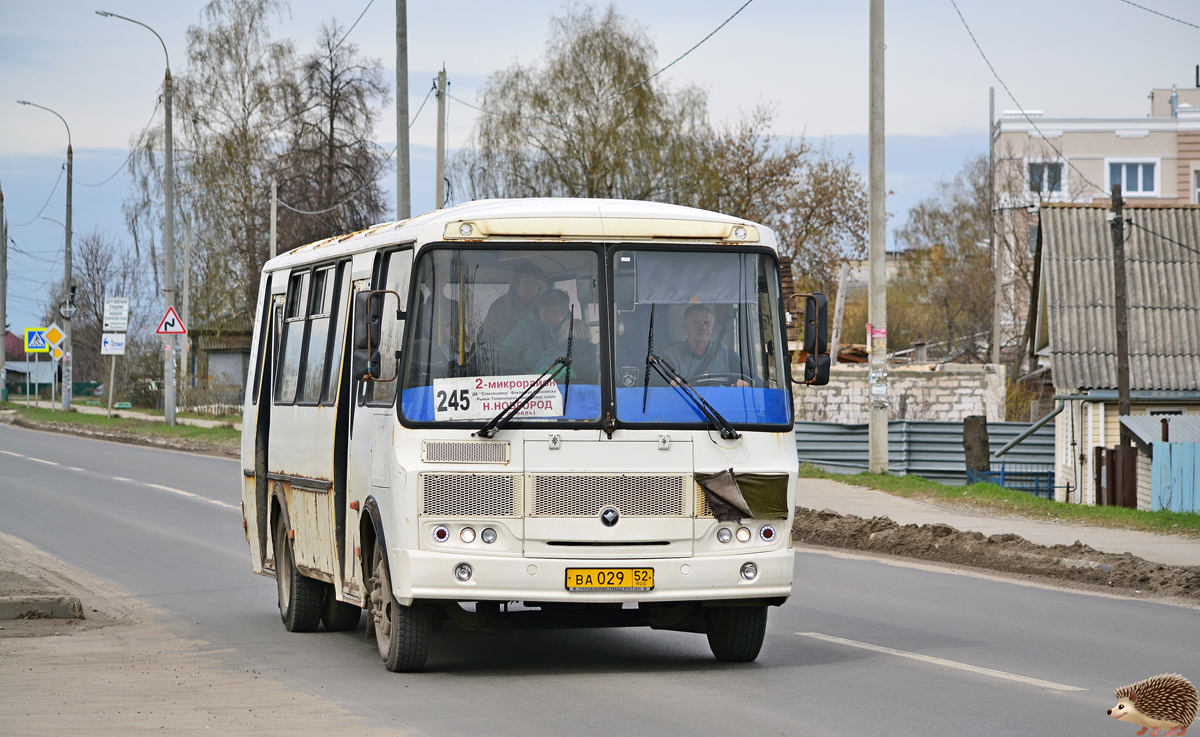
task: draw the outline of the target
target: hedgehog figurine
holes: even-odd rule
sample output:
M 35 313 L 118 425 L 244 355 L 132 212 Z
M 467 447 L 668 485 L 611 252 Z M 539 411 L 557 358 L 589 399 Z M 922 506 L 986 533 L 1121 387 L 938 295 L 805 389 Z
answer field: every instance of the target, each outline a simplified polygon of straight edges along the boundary
M 1158 737 L 1160 729 L 1166 729 L 1162 736 L 1180 737 L 1186 734 L 1196 715 L 1198 706 L 1197 690 L 1186 678 L 1177 674 L 1163 674 L 1118 689 L 1113 693 L 1118 699 L 1118 704 L 1106 712 L 1112 717 L 1122 721 L 1143 726 L 1137 735 L 1145 735 L 1149 729 L 1151 737 Z

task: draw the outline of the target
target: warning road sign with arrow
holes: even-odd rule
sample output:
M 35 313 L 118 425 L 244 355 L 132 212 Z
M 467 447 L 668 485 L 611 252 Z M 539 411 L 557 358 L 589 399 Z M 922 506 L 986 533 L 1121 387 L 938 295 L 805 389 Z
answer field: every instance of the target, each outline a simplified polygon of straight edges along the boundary
M 158 327 L 155 334 L 166 335 L 186 335 L 187 331 L 173 306 L 167 308 L 167 310 Z

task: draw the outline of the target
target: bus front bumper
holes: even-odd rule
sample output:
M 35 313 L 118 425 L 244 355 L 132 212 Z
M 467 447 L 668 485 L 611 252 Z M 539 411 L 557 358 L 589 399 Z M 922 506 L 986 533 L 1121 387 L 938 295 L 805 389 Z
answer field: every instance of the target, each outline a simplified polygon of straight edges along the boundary
M 478 556 L 399 549 L 392 554 L 394 596 L 400 604 L 409 605 L 416 600 L 484 601 L 605 602 L 663 602 L 788 597 L 791 593 L 795 551 L 787 549 L 730 555 L 685 558 L 635 559 L 573 559 Z M 605 569 L 653 568 L 654 586 L 652 590 L 568 591 L 566 585 L 567 568 Z M 469 580 L 460 582 L 455 575 L 455 568 L 464 562 L 472 568 Z M 758 575 L 751 581 L 742 577 L 741 570 L 745 563 L 755 563 Z

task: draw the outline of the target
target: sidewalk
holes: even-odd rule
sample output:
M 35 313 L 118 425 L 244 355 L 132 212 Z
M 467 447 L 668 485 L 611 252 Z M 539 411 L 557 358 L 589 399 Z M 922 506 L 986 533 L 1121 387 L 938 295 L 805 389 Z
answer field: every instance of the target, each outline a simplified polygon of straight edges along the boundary
M 234 430 L 241 431 L 241 422 L 232 423 L 222 421 L 177 417 L 177 423 L 206 428 L 222 427 L 228 424 L 232 424 Z M 164 422 L 164 416 L 129 410 L 121 410 L 113 409 L 113 416 L 124 418 L 158 422 Z M 72 403 L 72 410 L 82 413 L 104 415 L 108 413 L 106 407 L 88 406 L 76 398 Z M 31 405 L 44 409 L 58 409 L 61 405 L 57 403 L 53 404 L 43 400 L 33 400 Z M 12 405 L 23 405 L 23 400 L 12 400 Z
M 1099 551 L 1116 554 L 1127 552 L 1149 561 L 1171 565 L 1200 566 L 1200 540 L 1187 537 L 1073 524 L 1038 521 L 1016 516 L 990 516 L 953 511 L 929 503 L 896 496 L 884 492 L 823 479 L 800 478 L 798 485 L 796 502 L 798 506 L 820 511 L 828 508 L 840 513 L 866 518 L 885 516 L 902 525 L 943 523 L 964 531 L 976 531 L 987 535 L 1012 533 L 1040 545 L 1071 545 L 1077 540 Z

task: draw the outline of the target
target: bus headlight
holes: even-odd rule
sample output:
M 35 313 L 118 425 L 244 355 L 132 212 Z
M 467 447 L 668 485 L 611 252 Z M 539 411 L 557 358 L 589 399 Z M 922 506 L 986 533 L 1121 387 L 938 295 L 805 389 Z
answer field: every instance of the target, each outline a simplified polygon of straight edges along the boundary
M 437 525 L 432 532 L 434 542 L 443 543 L 449 540 L 449 531 L 447 527 L 443 525 Z
M 472 527 L 464 527 L 460 533 L 460 539 L 465 543 L 472 543 L 476 538 L 476 534 Z
M 751 562 L 747 562 L 740 568 L 740 574 L 742 578 L 748 581 L 752 581 L 758 576 L 758 569 L 755 563 Z
M 465 582 L 469 581 L 473 573 L 472 567 L 466 563 L 460 563 L 454 568 L 454 577 L 461 582 Z M 743 566 L 743 576 L 745 570 Z
M 717 540 L 721 543 L 728 543 L 732 538 L 732 533 L 730 529 L 722 527 L 717 531 L 716 536 Z
M 492 528 L 485 528 L 480 535 L 482 541 L 486 544 L 490 544 L 496 541 L 497 537 L 496 531 Z
M 764 525 L 759 532 L 760 538 L 765 542 L 773 542 L 776 536 L 776 532 L 773 526 L 769 525 Z
M 736 532 L 736 537 L 738 541 L 743 543 L 747 542 L 751 539 L 752 535 L 751 531 L 745 527 L 740 527 Z

